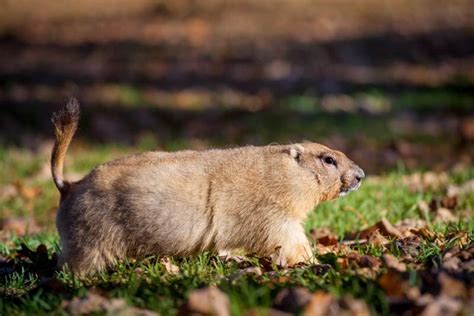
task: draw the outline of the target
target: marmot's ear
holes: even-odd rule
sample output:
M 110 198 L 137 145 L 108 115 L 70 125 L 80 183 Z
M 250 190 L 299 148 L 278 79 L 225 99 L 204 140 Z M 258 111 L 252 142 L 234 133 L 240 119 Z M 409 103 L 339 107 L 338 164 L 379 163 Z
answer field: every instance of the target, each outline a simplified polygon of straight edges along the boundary
M 288 151 L 291 157 L 292 157 L 297 160 L 301 157 L 300 156 L 304 153 L 304 147 L 298 144 L 293 144 L 295 145 L 290 145 Z

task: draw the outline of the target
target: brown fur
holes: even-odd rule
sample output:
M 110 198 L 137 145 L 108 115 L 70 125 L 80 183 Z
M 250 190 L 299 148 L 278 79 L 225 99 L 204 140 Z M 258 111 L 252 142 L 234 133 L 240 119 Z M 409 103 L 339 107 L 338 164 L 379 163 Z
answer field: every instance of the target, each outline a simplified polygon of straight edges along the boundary
M 61 190 L 61 203 L 57 216 L 57 226 L 61 239 L 62 250 L 61 263 L 80 274 L 88 274 L 113 264 L 118 259 L 129 257 L 139 258 L 150 254 L 187 256 L 207 250 L 222 251 L 242 248 L 260 255 L 270 255 L 279 247 L 283 258 L 290 264 L 311 259 L 312 251 L 302 224 L 307 215 L 318 203 L 336 198 L 342 193 L 357 189 L 364 172 L 342 153 L 315 143 L 256 147 L 250 146 L 225 150 L 181 151 L 172 153 L 153 151 L 127 157 L 106 163 L 97 167 L 79 182 L 68 184 L 68 190 Z M 64 154 L 72 136 L 68 131 L 74 131 L 78 122 L 75 116 L 68 120 L 61 120 L 58 129 L 67 133 L 56 133 L 56 144 L 52 164 L 56 182 L 61 179 Z M 336 161 L 337 166 L 326 162 L 329 155 Z M 76 111 L 65 110 L 72 116 Z
M 79 104 L 76 99 L 70 97 L 65 107 L 58 112 L 53 114 L 52 119 L 56 141 L 53 148 L 51 160 L 51 169 L 54 182 L 59 191 L 63 194 L 68 190 L 68 183 L 63 180 L 63 168 L 65 156 L 69 145 L 77 129 L 80 113 Z

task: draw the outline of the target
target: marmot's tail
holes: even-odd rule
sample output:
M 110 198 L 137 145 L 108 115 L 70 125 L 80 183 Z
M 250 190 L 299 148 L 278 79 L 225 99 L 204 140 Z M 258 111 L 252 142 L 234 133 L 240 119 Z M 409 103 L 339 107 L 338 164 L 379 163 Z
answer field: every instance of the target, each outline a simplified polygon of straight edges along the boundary
M 51 118 L 54 127 L 55 141 L 51 159 L 51 167 L 53 179 L 56 186 L 62 195 L 66 192 L 69 186 L 69 183 L 63 179 L 63 169 L 65 156 L 68 148 L 77 128 L 80 114 L 79 103 L 75 98 L 70 98 L 65 106 L 59 111 L 54 113 Z

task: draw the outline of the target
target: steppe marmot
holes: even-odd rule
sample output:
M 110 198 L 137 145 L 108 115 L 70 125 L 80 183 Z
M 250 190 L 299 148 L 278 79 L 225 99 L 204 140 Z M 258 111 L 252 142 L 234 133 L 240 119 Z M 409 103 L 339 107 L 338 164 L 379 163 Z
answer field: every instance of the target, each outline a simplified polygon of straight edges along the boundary
M 316 143 L 307 143 L 258 147 L 250 146 L 240 148 L 169 152 L 153 151 L 130 156 L 99 165 L 79 182 L 68 182 L 63 179 L 63 166 L 66 152 L 76 130 L 79 118 L 79 105 L 75 99 L 70 99 L 65 107 L 52 116 L 56 139 L 51 162 L 53 179 L 61 195 L 60 204 L 56 221 L 61 241 L 62 251 L 59 264 L 66 264 L 72 271 L 81 275 L 89 274 L 114 264 L 116 260 L 128 257 L 138 258 L 150 255 L 169 255 L 186 256 L 208 250 L 215 251 L 226 251 L 238 248 L 264 256 L 272 254 L 278 247 L 288 265 L 311 259 L 313 253 L 303 228 L 303 221 L 318 203 L 336 198 L 358 188 L 364 175 L 364 171 L 342 153 Z

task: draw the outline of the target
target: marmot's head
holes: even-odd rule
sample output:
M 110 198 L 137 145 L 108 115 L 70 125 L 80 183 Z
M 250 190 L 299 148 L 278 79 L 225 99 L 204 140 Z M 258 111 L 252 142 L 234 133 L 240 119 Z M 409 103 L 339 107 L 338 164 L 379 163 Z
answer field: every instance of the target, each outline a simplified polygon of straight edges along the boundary
M 341 152 L 316 143 L 304 143 L 300 144 L 290 145 L 290 155 L 302 170 L 301 171 L 314 178 L 320 190 L 321 195 L 320 201 L 330 200 L 347 194 L 352 191 L 356 190 L 361 186 L 361 181 L 365 176 L 364 171 L 344 154 Z

